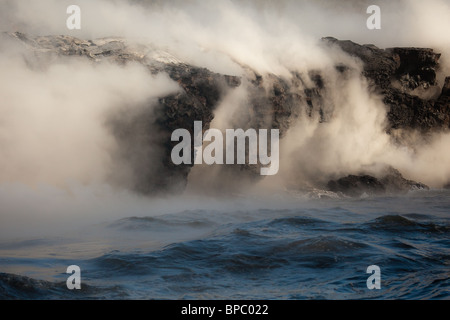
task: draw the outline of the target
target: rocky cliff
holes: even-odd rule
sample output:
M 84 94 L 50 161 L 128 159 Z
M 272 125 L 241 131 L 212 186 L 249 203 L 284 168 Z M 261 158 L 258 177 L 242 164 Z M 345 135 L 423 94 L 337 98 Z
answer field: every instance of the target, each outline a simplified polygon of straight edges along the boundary
M 134 190 L 146 194 L 170 190 L 182 190 L 192 165 L 174 166 L 170 160 L 170 153 L 175 143 L 170 141 L 171 132 L 178 128 L 185 128 L 192 133 L 194 120 L 202 120 L 204 130 L 209 127 L 218 104 L 230 89 L 245 85 L 248 92 L 248 114 L 237 122 L 240 128 L 279 128 L 281 139 L 293 121 L 302 116 L 311 117 L 316 115 L 320 122 L 327 122 L 327 112 L 323 94 L 327 89 L 321 70 L 311 70 L 307 75 L 294 72 L 289 80 L 273 74 L 262 75 L 243 65 L 246 74 L 239 77 L 215 73 L 203 68 L 187 64 L 168 53 L 154 48 L 150 45 L 133 45 L 122 39 L 114 38 L 91 40 L 83 40 L 68 36 L 52 36 L 34 37 L 16 32 L 2 35 L 20 43 L 40 61 L 49 61 L 63 57 L 83 57 L 95 63 L 106 60 L 119 64 L 126 64 L 132 61 L 145 65 L 152 74 L 164 72 L 182 88 L 181 92 L 159 98 L 156 114 L 151 116 L 145 108 L 131 119 L 118 117 L 110 120 L 111 130 L 123 152 L 120 156 L 126 161 L 135 173 Z M 450 126 L 450 78 L 447 78 L 443 88 L 438 86 L 436 73 L 439 63 L 440 54 L 425 48 L 397 48 L 381 49 L 371 45 L 361 45 L 348 41 L 342 41 L 332 38 L 322 38 L 324 46 L 336 46 L 348 54 L 362 60 L 363 76 L 369 80 L 373 89 L 381 94 L 388 109 L 387 113 L 388 123 L 385 131 L 390 132 L 400 129 L 415 129 L 425 133 L 437 130 L 448 130 Z M 143 142 L 150 140 L 161 154 L 159 175 L 155 175 L 142 166 L 142 161 L 133 155 Z M 345 189 L 348 181 L 344 179 L 328 183 L 328 187 L 333 190 Z M 390 188 L 374 178 L 366 177 L 363 180 L 374 186 L 375 190 Z M 237 168 L 250 176 L 256 172 L 253 167 L 244 165 Z M 349 66 L 336 65 L 336 69 L 344 78 Z M 149 137 L 156 136 L 142 141 L 142 129 L 147 130 Z M 145 152 L 139 149 L 139 154 L 145 158 Z M 383 180 L 385 184 L 392 185 L 388 180 Z M 355 185 L 357 179 L 350 177 Z M 415 185 L 409 182 L 403 185 Z
M 388 107 L 388 131 L 395 129 L 417 129 L 425 133 L 435 130 L 449 129 L 450 125 L 449 83 L 450 79 L 446 79 L 445 85 L 442 89 L 438 86 L 436 72 L 439 66 L 440 54 L 429 48 L 395 48 L 381 49 L 371 45 L 360 45 L 350 41 L 342 41 L 332 38 L 322 38 L 327 42 L 338 46 L 351 55 L 359 58 L 363 62 L 364 76 L 371 80 L 373 85 L 384 97 L 384 102 Z

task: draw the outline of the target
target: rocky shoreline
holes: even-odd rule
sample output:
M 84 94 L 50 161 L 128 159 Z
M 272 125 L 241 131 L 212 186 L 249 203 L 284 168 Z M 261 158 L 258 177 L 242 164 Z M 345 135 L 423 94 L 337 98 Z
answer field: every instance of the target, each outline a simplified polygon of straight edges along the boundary
M 303 116 L 318 116 L 320 122 L 327 122 L 327 112 L 323 98 L 326 87 L 325 75 L 319 70 L 311 70 L 307 76 L 294 72 L 290 81 L 273 74 L 262 75 L 244 66 L 247 75 L 240 77 L 216 73 L 207 69 L 187 64 L 168 53 L 145 45 L 131 45 L 125 39 L 116 38 L 84 40 L 69 36 L 48 36 L 34 37 L 17 32 L 1 35 L 21 44 L 32 54 L 34 61 L 28 61 L 31 65 L 52 61 L 61 57 L 83 57 L 95 63 L 102 61 L 124 64 L 132 61 L 144 65 L 154 74 L 164 72 L 182 88 L 181 92 L 159 98 L 155 117 L 150 119 L 145 110 L 125 122 L 120 119 L 111 119 L 110 124 L 118 145 L 122 145 L 126 151 L 123 156 L 135 172 L 136 180 L 132 188 L 143 195 L 169 191 L 176 192 L 183 190 L 192 165 L 173 165 L 170 159 L 170 151 L 176 143 L 170 141 L 171 131 L 183 127 L 192 133 L 194 120 L 202 121 L 204 130 L 208 129 L 214 117 L 214 110 L 229 90 L 245 84 L 249 93 L 249 112 L 240 124 L 242 128 L 279 128 L 281 139 L 295 120 Z M 348 54 L 361 60 L 363 67 L 362 75 L 369 81 L 371 88 L 382 96 L 387 109 L 387 124 L 386 131 L 394 136 L 397 130 L 417 130 L 425 135 L 433 132 L 450 130 L 450 77 L 446 78 L 442 88 L 437 81 L 440 54 L 429 48 L 395 48 L 381 49 L 371 45 L 360 45 L 350 41 L 342 41 L 329 37 L 322 39 L 322 44 L 331 47 L 338 47 Z M 426 185 L 405 179 L 396 169 L 390 167 L 385 175 L 376 177 L 362 173 L 358 175 L 351 174 L 336 180 L 330 180 L 325 189 L 353 196 L 359 196 L 363 193 L 373 194 L 396 193 L 414 189 L 427 189 Z M 161 164 L 159 175 L 155 176 L 132 157 L 126 155 L 134 150 L 126 145 L 141 149 L 136 143 L 140 137 L 136 127 L 149 129 L 149 135 L 158 133 L 159 144 Z M 243 165 L 236 169 L 252 176 L 256 170 L 251 166 Z M 349 68 L 345 65 L 336 65 L 336 70 L 344 77 Z

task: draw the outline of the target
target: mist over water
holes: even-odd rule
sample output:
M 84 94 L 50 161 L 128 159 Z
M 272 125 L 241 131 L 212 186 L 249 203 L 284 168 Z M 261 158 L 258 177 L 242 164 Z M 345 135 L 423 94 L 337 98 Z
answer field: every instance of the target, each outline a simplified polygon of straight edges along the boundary
M 227 75 L 246 76 L 249 68 L 259 73 L 269 82 L 270 73 L 289 80 L 293 71 L 306 75 L 313 70 L 321 70 L 327 91 L 323 94 L 327 123 L 321 123 L 317 117 L 307 117 L 305 112 L 293 121 L 280 141 L 280 171 L 274 176 L 248 181 L 222 166 L 195 165 L 189 174 L 185 192 L 179 195 L 158 195 L 156 198 L 136 194 L 131 190 L 137 174 L 122 160 L 123 146 L 119 145 L 111 128 L 111 121 L 132 119 L 144 109 L 147 115 L 157 106 L 158 98 L 181 90 L 166 74 L 153 75 L 143 66 L 132 62 L 123 66 L 103 61 L 96 65 L 81 57 L 49 57 L 46 61 L 5 37 L 0 39 L 0 239 L 9 243 L 20 239 L 48 239 L 48 249 L 38 245 L 34 255 L 46 255 L 53 250 L 62 257 L 73 249 L 86 260 L 127 245 L 145 250 L 208 236 L 203 245 L 225 237 L 223 246 L 237 244 L 242 234 L 223 226 L 228 224 L 258 236 L 281 216 L 327 215 L 325 230 L 335 234 L 345 253 L 347 236 L 336 231 L 354 218 L 362 232 L 368 228 L 366 223 L 379 217 L 376 215 L 389 215 L 383 207 L 384 199 L 373 203 L 324 203 L 312 201 L 309 192 L 328 180 L 361 171 L 377 174 L 386 164 L 398 169 L 404 176 L 438 189 L 450 182 L 450 133 L 436 134 L 424 140 L 418 133 L 408 132 L 410 146 L 400 146 L 386 133 L 386 107 L 381 96 L 371 91 L 366 79 L 361 76 L 361 62 L 336 48 L 325 47 L 319 40 L 326 35 L 383 48 L 396 46 L 431 47 L 442 54 L 437 84 L 442 88 L 444 76 L 450 76 L 450 1 L 0 1 L 0 32 L 21 32 L 35 36 L 68 35 L 86 40 L 105 37 L 122 37 L 131 43 L 144 43 L 167 52 L 184 62 Z M 249 89 L 245 82 L 228 92 L 217 106 L 211 128 L 225 129 L 245 127 L 248 113 Z M 137 157 L 135 162 L 157 175 L 160 163 L 154 147 L 143 142 L 124 151 Z M 294 254 L 334 244 L 320 238 L 315 242 L 323 230 L 309 234 L 304 228 L 313 244 L 298 244 L 289 224 L 275 231 L 274 241 L 280 240 L 285 227 L 292 231 Z M 77 3 L 82 11 L 82 30 L 68 30 L 66 27 L 66 6 Z M 367 7 L 375 3 L 382 8 L 382 30 L 371 31 L 366 28 Z M 151 228 L 149 233 L 129 234 L 120 228 L 145 229 L 155 221 L 128 220 L 131 217 L 162 218 L 156 222 L 169 228 L 167 234 Z M 444 219 L 446 205 L 442 193 L 437 195 L 445 208 L 436 214 L 440 219 L 436 224 L 447 237 L 448 221 Z M 34 254 L 31 248 L 11 250 L 5 245 L 1 256 Z M 345 81 L 341 81 L 335 65 L 344 64 L 351 68 Z M 364 247 L 370 239 L 358 238 L 364 255 L 371 251 Z M 120 221 L 117 234 L 104 226 Z M 401 206 L 404 199 L 386 200 L 392 207 Z M 410 213 L 411 207 L 391 211 L 393 215 Z M 62 247 L 68 238 L 84 244 Z M 229 269 L 247 261 L 230 259 Z M 85 263 L 98 272 L 97 260 Z M 161 297 L 180 297 L 180 292 L 162 294 Z M 277 266 L 291 259 L 269 262 Z M 86 240 L 80 237 L 80 230 L 86 230 Z M 145 158 L 139 158 L 138 152 L 145 149 Z M 11 272 L 16 265 L 0 270 Z M 147 260 L 137 263 L 149 268 Z M 26 275 L 31 266 L 23 264 Z M 343 224 L 335 230 L 333 222 Z M 422 225 L 415 225 L 420 234 Z M 44 272 L 41 275 L 53 279 Z

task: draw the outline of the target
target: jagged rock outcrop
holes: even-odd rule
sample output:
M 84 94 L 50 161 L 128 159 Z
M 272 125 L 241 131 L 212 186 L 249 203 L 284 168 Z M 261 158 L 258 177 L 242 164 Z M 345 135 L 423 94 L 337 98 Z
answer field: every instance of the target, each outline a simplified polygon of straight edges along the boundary
M 450 106 L 448 96 L 448 79 L 441 93 L 436 83 L 436 75 L 440 54 L 429 48 L 395 48 L 381 49 L 371 45 L 360 45 L 350 41 L 341 41 L 334 38 L 322 38 L 327 42 L 338 46 L 344 51 L 360 59 L 363 63 L 363 74 L 372 81 L 374 86 L 384 97 L 384 102 L 389 108 L 387 115 L 389 121 L 387 131 L 398 129 L 412 129 L 419 130 L 425 133 L 437 130 L 448 130 L 450 126 Z
M 405 179 L 399 171 L 389 166 L 385 171 L 380 181 L 386 188 L 386 193 L 404 193 L 411 190 L 428 190 L 429 188 L 428 186 L 422 183 L 411 180 Z
M 358 197 L 364 194 L 371 195 L 396 194 L 401 193 L 405 193 L 412 190 L 416 190 L 429 189 L 429 187 L 421 183 L 405 179 L 398 170 L 390 167 L 385 170 L 380 179 L 370 175 L 365 174 L 359 175 L 351 175 L 335 180 L 330 180 L 327 185 L 330 191 L 342 193 L 347 196 L 354 197 Z

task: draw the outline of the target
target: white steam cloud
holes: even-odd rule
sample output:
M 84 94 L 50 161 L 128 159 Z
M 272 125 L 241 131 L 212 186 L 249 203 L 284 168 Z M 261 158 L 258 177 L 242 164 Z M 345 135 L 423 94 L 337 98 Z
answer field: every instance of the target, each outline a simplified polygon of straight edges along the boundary
M 0 110 L 2 117 L 0 129 L 0 182 L 49 183 L 53 184 L 103 182 L 112 166 L 110 156 L 116 146 L 105 124 L 108 114 L 120 107 L 128 106 L 127 113 L 133 113 L 133 107 L 144 103 L 151 104 L 153 100 L 178 90 L 177 84 L 164 75 L 151 76 L 143 66 L 130 64 L 125 67 L 107 63 L 94 65 L 82 60 L 73 59 L 50 65 L 46 70 L 28 68 L 22 59 L 2 54 L 0 58 L 0 66 L 2 70 L 0 77 L 0 95 L 2 99 Z
M 362 43 L 372 43 L 380 47 L 403 46 L 432 47 L 443 54 L 439 80 L 450 73 L 450 42 L 446 33 L 450 28 L 450 0 L 417 1 L 413 0 L 391 1 L 196 1 L 122 1 L 0 0 L 0 31 L 10 32 L 19 31 L 34 35 L 64 34 L 86 39 L 115 36 L 152 44 L 173 54 L 185 62 L 225 74 L 242 75 L 245 71 L 242 66 L 247 66 L 262 74 L 270 73 L 289 78 L 292 70 L 305 73 L 316 68 L 326 72 L 329 91 L 326 97 L 334 104 L 333 117 L 326 126 L 301 116 L 281 141 L 280 170 L 278 176 L 265 178 L 263 183 L 280 188 L 301 182 L 357 171 L 384 163 L 396 167 L 409 177 L 439 188 L 450 180 L 449 135 L 440 135 L 427 145 L 418 145 L 415 151 L 393 145 L 384 130 L 386 111 L 380 97 L 369 92 L 366 84 L 359 74 L 360 66 L 357 61 L 338 51 L 325 50 L 318 44 L 321 37 L 330 36 Z M 105 63 L 94 65 L 86 60 L 71 58 L 40 68 L 27 64 L 23 58 L 24 52 L 4 41 L 0 47 L 0 184 L 13 183 L 65 185 L 81 183 L 104 184 L 113 165 L 112 155 L 117 146 L 105 127 L 106 114 L 120 108 L 148 103 L 159 97 L 178 90 L 178 86 L 165 75 L 153 76 L 142 66 L 131 64 L 124 67 Z M 218 109 L 212 127 L 224 128 L 232 122 L 234 112 L 243 112 L 237 106 L 245 106 L 245 86 L 229 92 Z M 373 31 L 366 29 L 366 8 L 372 4 L 380 5 L 382 12 L 382 29 Z M 67 30 L 66 25 L 66 8 L 73 4 L 81 6 L 81 30 Z M 344 62 L 355 69 L 348 82 L 338 83 L 334 68 L 335 62 Z M 195 167 L 191 179 L 208 184 Z

